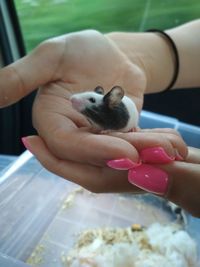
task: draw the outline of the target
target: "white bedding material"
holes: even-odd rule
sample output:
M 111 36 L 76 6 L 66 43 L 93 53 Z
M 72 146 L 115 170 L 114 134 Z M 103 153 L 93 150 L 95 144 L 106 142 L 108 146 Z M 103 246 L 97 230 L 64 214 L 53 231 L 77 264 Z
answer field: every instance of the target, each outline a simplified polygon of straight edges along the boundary
M 131 228 L 124 229 L 120 228 L 116 229 L 104 229 L 88 230 L 81 233 L 75 246 L 68 254 L 65 258 L 64 263 L 65 267 L 154 267 L 158 266 L 165 267 L 196 267 L 197 257 L 197 251 L 195 242 L 191 238 L 186 231 L 179 229 L 177 225 L 171 225 L 165 226 L 157 223 L 152 225 L 148 228 L 141 231 L 132 231 Z

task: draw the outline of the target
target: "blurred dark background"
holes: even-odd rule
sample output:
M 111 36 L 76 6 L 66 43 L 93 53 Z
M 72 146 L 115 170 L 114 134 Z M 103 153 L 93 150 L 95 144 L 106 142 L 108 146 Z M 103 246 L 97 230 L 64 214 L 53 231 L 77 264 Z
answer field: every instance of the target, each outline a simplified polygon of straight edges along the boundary
M 154 94 L 148 95 L 145 96 L 144 103 L 144 109 L 150 111 L 174 117 L 180 120 L 180 121 L 195 125 L 200 126 L 200 91 L 198 88 L 194 89 L 189 88 L 191 89 L 183 89 L 175 90 L 163 93 Z

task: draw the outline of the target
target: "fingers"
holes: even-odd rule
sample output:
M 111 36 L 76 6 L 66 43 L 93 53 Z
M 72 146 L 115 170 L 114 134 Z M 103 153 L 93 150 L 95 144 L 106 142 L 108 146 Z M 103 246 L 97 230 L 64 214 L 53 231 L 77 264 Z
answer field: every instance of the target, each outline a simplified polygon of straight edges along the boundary
M 183 159 L 186 158 L 188 152 L 187 147 L 185 143 L 178 133 L 173 130 L 174 131 L 171 131 L 163 129 L 163 132 L 159 131 L 160 132 L 152 131 L 144 131 L 125 133 L 113 133 L 110 135 L 117 137 L 122 138 L 130 143 L 139 151 L 143 150 L 144 148 L 155 147 L 162 147 L 170 157 L 178 157 L 177 152 Z
M 189 147 L 188 151 L 188 155 L 186 159 L 187 162 L 196 164 L 200 164 L 200 150 L 199 148 Z
M 161 164 L 163 160 L 163 157 L 158 157 L 158 155 L 155 157 L 156 161 L 152 164 L 151 158 L 149 158 L 150 162 L 143 163 L 143 160 L 138 166 L 134 166 L 134 164 L 130 164 L 131 162 L 126 159 L 117 160 L 109 161 L 108 166 L 114 169 L 121 170 L 128 170 L 128 181 L 132 184 L 146 191 L 166 198 L 180 206 L 192 214 L 193 216 L 200 217 L 200 149 L 189 148 L 189 152 L 187 160 L 191 162 L 181 161 L 171 161 L 170 164 Z M 154 156 L 152 153 L 152 157 Z
M 66 179 L 76 183 L 93 192 L 99 193 L 102 192 L 141 192 L 141 190 L 133 186 L 128 183 L 127 176 L 127 172 L 118 172 L 107 167 L 103 168 L 79 163 L 66 160 L 61 160 L 52 155 L 40 137 L 36 136 L 30 136 L 32 137 L 27 137 L 24 141 L 25 146 L 31 151 L 45 168 L 54 173 Z
M 129 183 L 127 179 L 127 171 L 116 171 L 103 166 L 103 168 L 74 162 L 66 160 L 61 160 L 52 155 L 40 137 L 35 136 L 27 138 L 28 143 L 27 147 L 38 159 L 45 168 L 64 178 L 72 181 L 80 185 L 93 192 L 129 192 L 140 193 L 144 192 L 137 188 L 131 184 L 132 179 L 131 176 L 139 177 L 141 184 L 142 175 L 146 176 L 148 172 L 148 177 L 156 181 L 152 183 L 148 183 L 148 187 L 150 186 L 154 189 L 167 188 L 161 184 L 164 181 L 168 183 L 167 187 L 168 189 L 163 197 L 167 197 L 171 201 L 182 207 L 192 214 L 193 216 L 200 217 L 200 197 L 199 193 L 200 189 L 200 165 L 198 164 L 177 161 L 170 164 L 152 166 L 147 164 L 144 164 L 134 169 L 129 170 Z M 147 184 L 143 183 L 143 189 Z
M 59 102 L 55 97 L 45 95 L 44 101 L 41 101 L 41 94 L 40 96 L 40 101 L 36 101 L 37 107 L 37 114 L 35 111 L 35 125 L 39 132 L 40 136 L 45 140 L 48 147 L 54 155 L 58 158 L 66 159 L 78 162 L 83 162 L 94 165 L 101 166 L 105 166 L 105 162 L 112 159 L 123 158 L 128 158 L 137 163 L 139 161 L 138 152 L 145 148 L 152 147 L 163 147 L 167 154 L 171 157 L 176 157 L 176 151 L 178 151 L 182 158 L 185 158 L 187 154 L 187 148 L 185 144 L 178 134 L 168 133 L 145 132 L 123 133 L 115 133 L 108 135 L 95 134 L 91 132 L 86 128 L 79 128 L 71 121 L 75 121 L 74 112 L 71 112 L 65 99 L 61 98 L 58 98 Z M 45 106 L 49 108 L 45 110 Z
M 62 177 L 78 184 L 86 187 L 86 186 L 89 182 L 90 181 L 91 173 L 94 173 L 96 177 L 100 174 L 99 171 L 100 169 L 97 167 L 90 166 L 66 160 L 61 160 L 57 158 L 50 153 L 50 152 L 40 137 L 36 136 L 34 136 L 26 138 L 26 146 L 38 159 L 45 168 L 54 173 Z M 27 144 L 28 141 L 28 146 Z
M 48 140 L 48 147 L 52 150 L 54 154 L 61 158 L 70 160 L 78 162 L 84 162 L 88 164 L 93 164 L 97 166 L 105 166 L 106 161 L 117 158 L 129 158 L 135 162 L 138 162 L 138 152 L 131 144 L 120 138 L 110 136 L 95 134 L 88 132 L 87 128 L 82 130 L 80 129 L 74 129 L 70 131 L 57 130 Z
M 183 208 L 196 217 L 200 217 L 200 165 L 191 163 L 183 162 L 178 162 L 178 161 L 171 164 L 160 167 L 168 174 L 169 180 L 169 184 L 168 191 L 165 197 L 167 197 L 171 201 L 175 203 Z
M 153 128 L 151 129 L 140 129 L 141 132 L 148 132 L 163 133 L 169 133 L 174 134 L 178 136 L 180 136 L 179 132 L 177 132 L 177 130 L 170 128 Z
M 39 86 L 48 82 L 52 80 L 56 79 L 56 70 L 58 67 L 59 61 L 61 58 L 61 54 L 63 51 L 57 43 L 56 49 L 54 49 L 55 43 L 51 42 L 47 42 L 42 44 L 38 47 L 30 54 L 8 66 L 0 70 L 0 108 L 11 104 L 17 101 L 23 97 L 28 94 Z

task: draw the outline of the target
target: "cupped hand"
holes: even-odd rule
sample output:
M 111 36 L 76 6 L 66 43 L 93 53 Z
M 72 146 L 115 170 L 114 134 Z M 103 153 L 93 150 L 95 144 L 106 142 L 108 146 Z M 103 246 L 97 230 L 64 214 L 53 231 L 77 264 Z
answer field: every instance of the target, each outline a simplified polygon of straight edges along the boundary
M 41 137 L 45 140 L 46 144 L 50 150 L 56 157 L 78 162 L 83 162 L 95 165 L 100 165 L 105 164 L 105 161 L 116 156 L 127 156 L 132 157 L 135 152 L 134 148 L 127 142 L 121 138 L 106 136 L 101 136 L 90 132 L 88 120 L 73 109 L 69 100 L 71 94 L 82 91 L 90 91 L 99 85 L 108 90 L 115 85 L 121 85 L 132 96 L 139 110 L 142 108 L 143 95 L 145 87 L 145 77 L 143 73 L 137 66 L 130 63 L 127 57 L 110 41 L 101 34 L 95 31 L 82 31 L 84 32 L 74 33 L 49 41 L 44 44 L 44 54 L 48 53 L 45 58 L 51 57 L 54 50 L 60 51 L 59 55 L 55 55 L 57 60 L 54 64 L 54 68 L 51 78 L 51 82 L 41 87 L 35 102 L 33 112 L 33 119 L 34 125 Z
M 40 86 L 33 108 L 33 124 L 53 155 L 59 158 L 99 165 L 105 164 L 106 160 L 116 157 L 129 157 L 133 159 L 136 153 L 134 147 L 127 141 L 117 137 L 109 136 L 100 136 L 89 131 L 89 123 L 84 117 L 73 109 L 69 100 L 70 95 L 77 92 L 92 90 L 99 85 L 109 90 L 115 85 L 119 85 L 123 87 L 128 95 L 135 101 L 138 110 L 141 110 L 143 102 L 143 96 L 146 84 L 146 80 L 144 72 L 136 65 L 132 64 L 129 60 L 118 48 L 113 42 L 97 31 L 92 30 L 82 31 L 83 32 L 72 33 L 48 40 L 41 44 L 29 55 L 0 71 L 0 107 L 16 102 L 35 88 Z
M 106 162 L 101 166 L 96 166 L 89 163 L 73 161 L 65 159 L 59 159 L 52 154 L 43 140 L 38 136 L 31 136 L 26 138 L 25 143 L 26 147 L 31 151 L 46 169 L 66 179 L 76 183 L 93 192 L 144 192 L 144 191 L 134 186 L 128 182 L 128 175 L 127 170 L 122 171 L 112 169 L 107 166 Z M 185 158 L 187 154 L 187 149 L 185 149 L 184 143 L 173 129 L 156 129 L 154 130 L 142 130 L 138 132 L 124 134 L 120 133 L 114 133 L 111 135 L 123 138 L 131 144 L 135 150 L 135 152 L 132 156 L 132 160 L 136 165 L 140 165 L 141 160 L 140 155 L 143 150 L 147 148 L 153 148 L 164 147 L 165 155 L 167 159 L 176 157 L 177 155 L 173 147 L 173 143 L 175 142 L 179 150 Z M 114 159 L 118 159 L 115 154 Z

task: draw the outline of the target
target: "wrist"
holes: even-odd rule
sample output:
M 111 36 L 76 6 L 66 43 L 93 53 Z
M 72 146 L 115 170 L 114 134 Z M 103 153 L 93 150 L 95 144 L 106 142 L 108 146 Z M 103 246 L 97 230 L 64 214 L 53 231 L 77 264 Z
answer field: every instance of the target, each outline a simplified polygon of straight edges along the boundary
M 157 34 L 153 33 L 117 33 L 113 33 L 107 34 L 107 37 L 114 41 L 118 47 L 129 59 L 132 63 L 137 65 L 138 67 L 142 69 L 146 76 L 147 82 L 145 93 L 151 93 L 163 91 L 170 83 L 172 79 L 174 72 L 174 66 L 175 62 L 174 55 L 169 43 L 163 38 Z
M 200 88 L 200 77 L 199 73 L 200 65 L 200 49 L 199 51 L 200 43 L 200 37 L 199 33 L 200 25 L 200 19 L 195 20 L 172 29 L 166 31 L 171 37 L 175 42 L 178 49 L 180 62 L 180 69 L 177 81 L 174 88 Z

